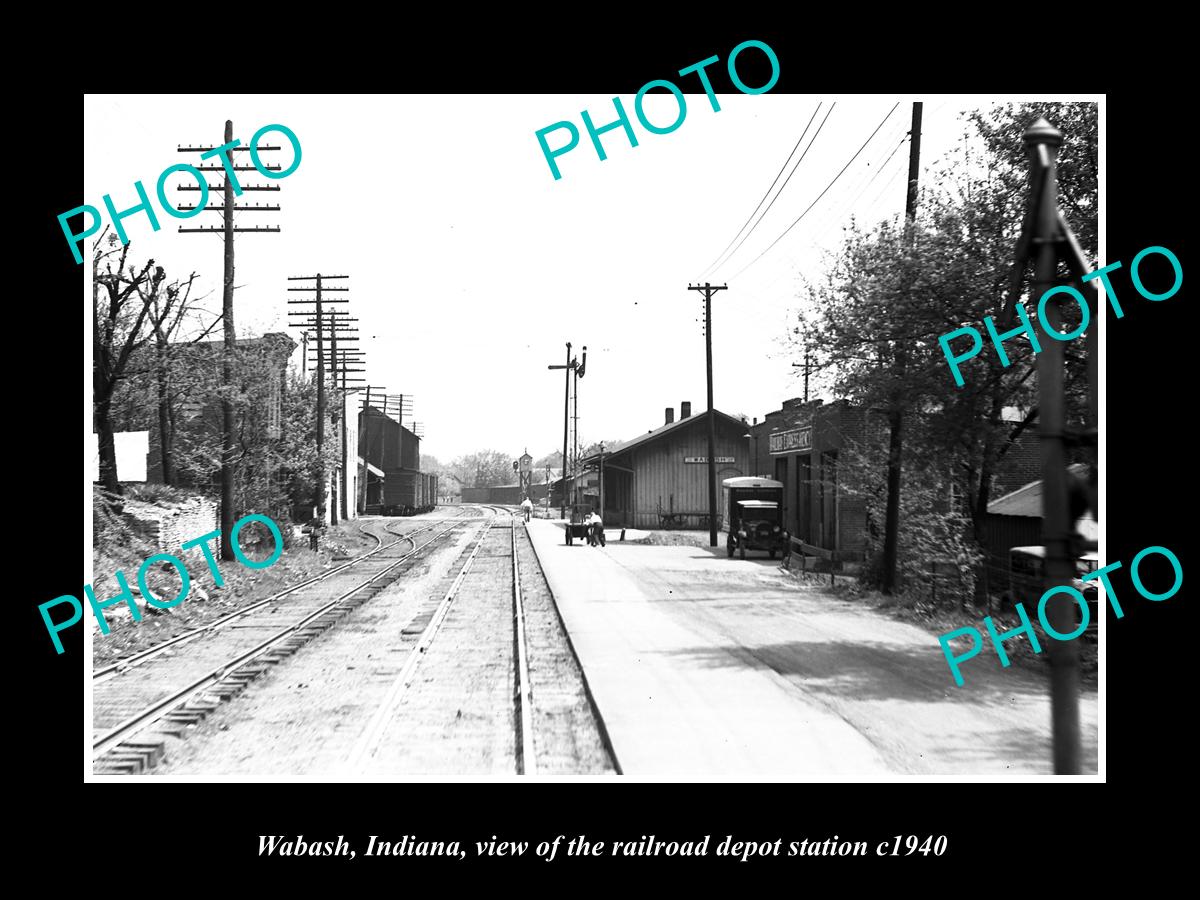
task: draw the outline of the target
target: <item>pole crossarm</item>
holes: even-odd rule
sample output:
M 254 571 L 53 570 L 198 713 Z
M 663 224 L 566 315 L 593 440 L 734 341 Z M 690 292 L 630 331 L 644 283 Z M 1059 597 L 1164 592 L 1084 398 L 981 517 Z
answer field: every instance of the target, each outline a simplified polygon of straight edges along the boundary
M 228 229 L 221 226 L 196 227 L 192 228 L 180 226 L 177 232 L 184 233 L 220 233 L 224 234 L 231 231 L 243 233 L 248 232 L 269 232 L 276 233 L 280 232 L 280 226 L 267 226 L 235 227 Z
M 181 145 L 177 147 L 177 152 L 209 152 L 223 148 L 216 147 Z M 224 151 L 231 152 L 237 152 L 246 151 L 250 149 L 249 145 L 241 145 L 234 147 L 226 147 Z M 283 149 L 278 146 L 258 146 L 257 151 L 277 151 Z
M 258 185 L 243 184 L 239 187 L 243 191 L 280 191 L 282 186 L 276 185 Z M 198 185 L 179 185 L 175 188 L 180 191 L 191 192 L 200 192 L 202 188 Z M 206 184 L 207 189 L 209 193 L 221 192 L 225 187 Z

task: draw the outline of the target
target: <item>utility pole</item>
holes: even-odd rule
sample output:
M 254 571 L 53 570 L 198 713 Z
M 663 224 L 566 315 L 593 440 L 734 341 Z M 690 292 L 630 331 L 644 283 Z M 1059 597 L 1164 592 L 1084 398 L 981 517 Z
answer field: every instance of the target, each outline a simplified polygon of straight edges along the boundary
M 289 315 L 315 317 L 315 322 L 302 322 L 303 328 L 315 323 L 317 350 L 317 410 L 316 433 L 317 468 L 314 480 L 314 491 L 313 502 L 316 509 L 309 545 L 315 550 L 319 547 L 318 531 L 325 524 L 326 504 L 326 479 L 324 461 L 324 430 L 326 411 L 325 378 L 326 373 L 324 339 L 328 327 L 325 322 L 324 304 L 349 303 L 347 299 L 324 299 L 324 292 L 345 292 L 350 289 L 343 287 L 325 287 L 324 281 L 349 279 L 344 275 L 330 276 L 318 274 L 311 276 L 300 276 L 288 277 L 288 281 L 315 281 L 315 287 L 288 287 L 289 292 L 316 292 L 313 299 L 289 300 L 287 304 L 315 307 L 297 312 L 289 311 Z
M 898 393 L 893 398 L 888 415 L 890 428 L 883 560 L 884 566 L 882 589 L 883 594 L 892 594 L 896 588 L 897 576 L 898 539 L 903 447 L 903 411 L 900 405 L 901 399 Z M 910 137 L 910 152 L 906 206 L 906 222 L 910 247 L 915 235 L 915 218 L 918 199 L 919 164 L 923 104 L 914 101 Z M 906 371 L 906 353 L 901 346 L 897 351 L 896 364 L 901 376 Z
M 565 378 L 564 385 L 564 423 L 562 461 L 562 493 L 561 514 L 562 518 L 566 519 L 566 501 L 568 458 L 568 444 L 571 378 L 572 371 L 578 366 L 578 362 L 571 357 L 571 342 L 566 342 L 566 365 L 547 365 L 549 370 L 563 369 Z
M 359 320 L 348 316 L 339 317 L 336 310 L 329 313 L 330 373 L 334 382 L 334 389 L 337 400 L 337 414 L 338 430 L 341 441 L 342 459 L 337 478 L 337 493 L 330 521 L 337 525 L 337 514 L 340 509 L 342 518 L 350 518 L 348 484 L 350 476 L 349 420 L 347 416 L 346 400 L 349 381 L 362 382 L 358 374 L 365 371 L 360 368 L 350 368 L 354 362 L 362 362 L 361 351 L 346 347 L 346 343 L 352 343 L 359 340 L 356 329 L 349 326 Z M 343 347 L 337 347 L 338 337 L 342 340 Z
M 709 492 L 709 527 L 711 548 L 717 546 L 717 524 L 716 520 L 717 502 L 715 453 L 715 414 L 713 394 L 712 347 L 711 334 L 711 299 L 713 294 L 720 290 L 728 290 L 727 285 L 715 286 L 706 282 L 704 285 L 688 286 L 688 290 L 695 290 L 703 293 L 705 306 L 705 329 L 708 418 L 708 470 Z
M 809 348 L 806 341 L 804 352 L 804 359 L 803 363 L 792 363 L 793 367 L 803 368 L 804 389 L 803 394 L 803 399 L 806 404 L 809 400 L 809 379 L 811 367 L 809 359 Z
M 349 382 L 361 383 L 364 379 L 358 376 L 365 370 L 350 367 L 363 361 L 362 351 L 344 344 L 358 342 L 357 328 L 349 327 L 358 320 L 334 309 L 327 312 L 322 309 L 320 322 L 312 319 L 291 323 L 292 327 L 304 328 L 319 327 L 320 333 L 329 337 L 328 371 L 333 392 L 335 412 L 329 418 L 334 425 L 340 423 L 340 446 L 341 452 L 340 473 L 331 514 L 331 524 L 337 524 L 339 513 L 342 518 L 349 519 L 349 498 L 348 493 L 349 475 L 348 430 L 350 423 L 346 401 L 349 394 L 361 388 L 349 389 Z M 289 312 L 289 316 L 310 316 L 309 312 Z M 336 301 L 322 299 L 322 306 Z
M 598 486 L 599 502 L 599 513 L 602 520 L 604 517 L 605 495 L 604 490 L 604 445 L 602 441 L 599 446 L 599 482 Z
M 360 512 L 365 514 L 368 496 L 367 486 L 370 475 L 369 465 L 371 464 L 370 441 L 370 410 L 372 406 L 372 393 L 378 391 L 381 396 L 385 396 L 386 388 L 382 386 L 374 386 L 366 385 L 366 393 L 359 421 L 360 431 L 359 443 L 360 453 L 364 461 L 363 476 L 360 488 Z
M 350 368 L 353 364 L 363 362 L 361 351 L 345 347 L 345 343 L 358 341 L 357 329 L 349 326 L 358 319 L 340 314 L 335 310 L 330 312 L 331 373 L 337 403 L 340 438 L 341 462 L 337 494 L 331 519 L 332 524 L 336 524 L 338 511 L 343 519 L 349 519 L 349 504 L 348 487 L 350 474 L 348 432 L 350 423 L 348 415 L 347 398 L 350 391 L 348 385 L 350 381 L 358 382 L 365 381 L 357 375 L 365 371 L 361 368 Z M 343 343 L 342 348 L 338 347 L 339 336 Z
M 225 560 L 234 560 L 231 532 L 235 520 L 234 487 L 235 430 L 233 392 L 236 339 L 233 304 L 234 278 L 234 234 L 240 232 L 280 232 L 279 226 L 235 227 L 233 212 L 279 212 L 279 205 L 236 206 L 235 197 L 245 191 L 279 191 L 279 185 L 239 185 L 237 189 L 223 164 L 195 166 L 199 172 L 222 172 L 223 182 L 218 186 L 205 184 L 176 186 L 178 190 L 203 192 L 204 199 L 210 193 L 221 190 L 223 198 L 222 206 L 203 205 L 203 211 L 221 212 L 223 220 L 223 226 L 179 227 L 179 233 L 219 233 L 224 238 L 224 264 L 222 306 L 224 341 L 222 364 L 222 419 L 220 557 Z M 227 119 L 224 131 L 224 152 L 231 153 L 248 150 L 248 145 L 228 147 L 233 141 L 233 123 Z M 223 148 L 208 146 L 178 146 L 177 152 L 200 152 L 204 158 Z M 236 166 L 230 162 L 232 171 L 259 171 L 255 166 Z M 197 210 L 197 203 L 177 207 L 180 212 Z M 280 165 L 263 165 L 265 171 L 281 171 Z M 257 151 L 280 150 L 279 146 L 259 146 Z

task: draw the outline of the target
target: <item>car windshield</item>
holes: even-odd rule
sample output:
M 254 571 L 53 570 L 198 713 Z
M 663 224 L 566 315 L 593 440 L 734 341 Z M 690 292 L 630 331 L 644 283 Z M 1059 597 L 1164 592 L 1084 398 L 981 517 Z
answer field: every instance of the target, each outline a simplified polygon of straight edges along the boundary
M 748 507 L 743 506 L 741 514 L 743 521 L 747 523 L 769 523 L 774 524 L 779 521 L 779 512 L 778 507 Z

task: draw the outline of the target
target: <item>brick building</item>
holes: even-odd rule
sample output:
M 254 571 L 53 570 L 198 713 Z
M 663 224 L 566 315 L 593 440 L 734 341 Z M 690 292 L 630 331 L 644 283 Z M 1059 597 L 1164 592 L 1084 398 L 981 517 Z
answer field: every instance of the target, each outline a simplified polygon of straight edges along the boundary
M 220 491 L 220 470 L 211 466 L 212 453 L 219 451 L 222 426 L 223 340 L 173 343 L 167 346 L 171 376 L 167 384 L 168 401 L 165 412 L 175 467 L 173 484 L 215 494 Z M 297 344 L 284 333 L 267 333 L 260 337 L 239 339 L 236 343 L 235 388 L 239 400 L 235 409 L 234 433 L 244 447 L 278 439 L 282 433 L 283 401 L 288 360 Z M 164 483 L 162 430 L 163 424 L 158 403 L 158 387 L 154 377 L 158 349 L 151 343 L 140 348 L 129 363 L 130 374 L 114 400 L 113 421 L 116 430 L 149 432 L 146 477 L 149 483 Z M 262 461 L 252 453 L 239 461 L 246 473 L 253 471 L 269 478 L 278 473 L 256 471 Z M 198 460 L 206 464 L 199 468 L 192 466 Z
M 865 502 L 860 499 L 848 497 L 842 486 L 838 459 L 847 441 L 862 442 L 876 416 L 843 400 L 826 405 L 821 399 L 806 403 L 800 399 L 791 399 L 749 427 L 753 474 L 773 478 L 784 484 L 784 520 L 787 530 L 801 540 L 829 550 L 856 551 L 864 549 L 867 526 Z

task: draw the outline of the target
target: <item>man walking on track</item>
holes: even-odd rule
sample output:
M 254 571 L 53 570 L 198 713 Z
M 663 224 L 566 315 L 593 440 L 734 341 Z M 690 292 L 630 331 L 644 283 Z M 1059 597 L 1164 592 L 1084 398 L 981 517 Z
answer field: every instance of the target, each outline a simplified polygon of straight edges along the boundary
M 530 498 L 527 495 L 523 501 L 522 500 L 521 506 L 524 516 L 524 521 L 529 522 L 531 517 L 532 505 Z

